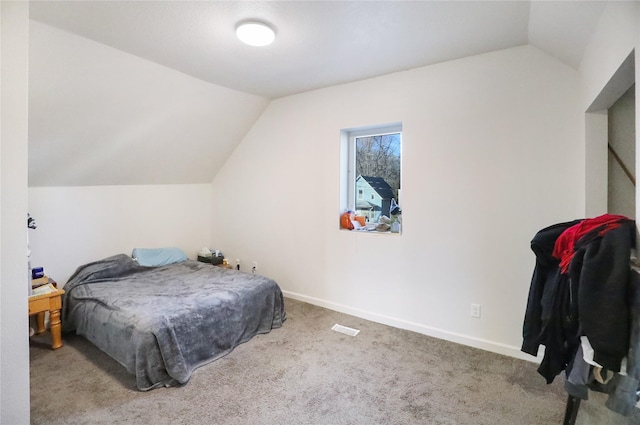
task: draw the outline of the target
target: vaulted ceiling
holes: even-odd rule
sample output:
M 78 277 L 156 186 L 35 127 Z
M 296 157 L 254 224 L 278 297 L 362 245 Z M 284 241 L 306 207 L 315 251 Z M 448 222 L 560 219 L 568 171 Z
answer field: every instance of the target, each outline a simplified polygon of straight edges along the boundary
M 34 19 L 180 71 L 208 82 L 270 98 L 274 98 L 313 89 L 385 74 L 529 43 L 533 44 L 574 67 L 578 66 L 586 43 L 605 2 L 579 1 L 334 1 L 84 1 L 47 1 L 31 3 L 31 15 Z M 277 34 L 276 43 L 264 48 L 245 46 L 234 35 L 237 22 L 251 18 L 266 21 L 275 27 Z
M 211 181 L 229 153 L 238 144 L 271 99 L 320 88 L 531 43 L 573 68 L 578 68 L 585 47 L 606 3 L 595 1 L 275 1 L 264 2 L 224 1 L 31 1 L 29 10 L 32 21 L 30 59 L 30 186 L 115 184 L 203 183 Z M 271 46 L 260 48 L 243 45 L 234 35 L 237 22 L 256 18 L 274 26 L 277 38 Z M 60 172 L 44 171 L 53 158 L 65 170 Z

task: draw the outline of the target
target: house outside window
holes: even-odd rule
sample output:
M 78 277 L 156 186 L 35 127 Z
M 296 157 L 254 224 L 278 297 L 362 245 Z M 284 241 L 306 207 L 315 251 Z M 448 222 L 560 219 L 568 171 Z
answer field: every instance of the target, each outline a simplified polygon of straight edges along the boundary
M 399 206 L 401 199 L 401 159 L 402 125 L 398 123 L 389 125 L 345 130 L 341 132 L 342 149 L 341 154 L 342 165 L 341 182 L 341 209 L 353 211 L 357 215 L 366 216 L 367 222 L 377 223 L 382 215 L 390 218 L 392 222 L 398 220 L 400 211 Z
M 382 177 L 358 176 L 355 183 L 358 192 L 363 191 L 369 194 L 367 201 L 358 199 L 355 205 L 355 211 L 356 215 L 363 215 L 367 217 L 367 221 L 373 222 L 377 222 L 381 215 L 391 216 L 390 212 L 391 200 L 395 196 L 392 188 Z

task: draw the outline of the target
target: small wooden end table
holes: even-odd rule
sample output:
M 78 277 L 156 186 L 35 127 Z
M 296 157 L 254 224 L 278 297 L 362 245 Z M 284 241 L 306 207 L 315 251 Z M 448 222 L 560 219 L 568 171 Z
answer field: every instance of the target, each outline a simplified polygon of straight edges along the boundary
M 64 290 L 51 287 L 55 290 L 50 292 L 38 295 L 29 296 L 29 316 L 36 315 L 36 322 L 37 328 L 34 334 L 41 334 L 45 332 L 45 312 L 49 311 L 50 317 L 50 329 L 52 337 L 52 349 L 62 348 L 60 311 L 62 306 L 61 296 L 66 292 Z

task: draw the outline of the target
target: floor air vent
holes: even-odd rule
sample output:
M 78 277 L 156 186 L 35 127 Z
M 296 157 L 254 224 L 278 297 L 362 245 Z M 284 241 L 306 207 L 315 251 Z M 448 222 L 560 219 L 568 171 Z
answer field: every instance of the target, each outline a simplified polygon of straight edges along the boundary
M 334 331 L 342 333 L 351 336 L 355 336 L 361 331 L 359 330 L 340 325 L 339 324 L 335 324 L 331 329 Z

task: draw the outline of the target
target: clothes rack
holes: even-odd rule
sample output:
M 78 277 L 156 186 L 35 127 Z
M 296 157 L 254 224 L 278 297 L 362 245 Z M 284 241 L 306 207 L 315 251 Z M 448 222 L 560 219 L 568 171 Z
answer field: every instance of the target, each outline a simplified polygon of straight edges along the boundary
M 563 421 L 563 425 L 575 425 L 575 423 L 579 409 L 581 401 L 579 398 L 569 395 L 567 399 L 564 419 Z

